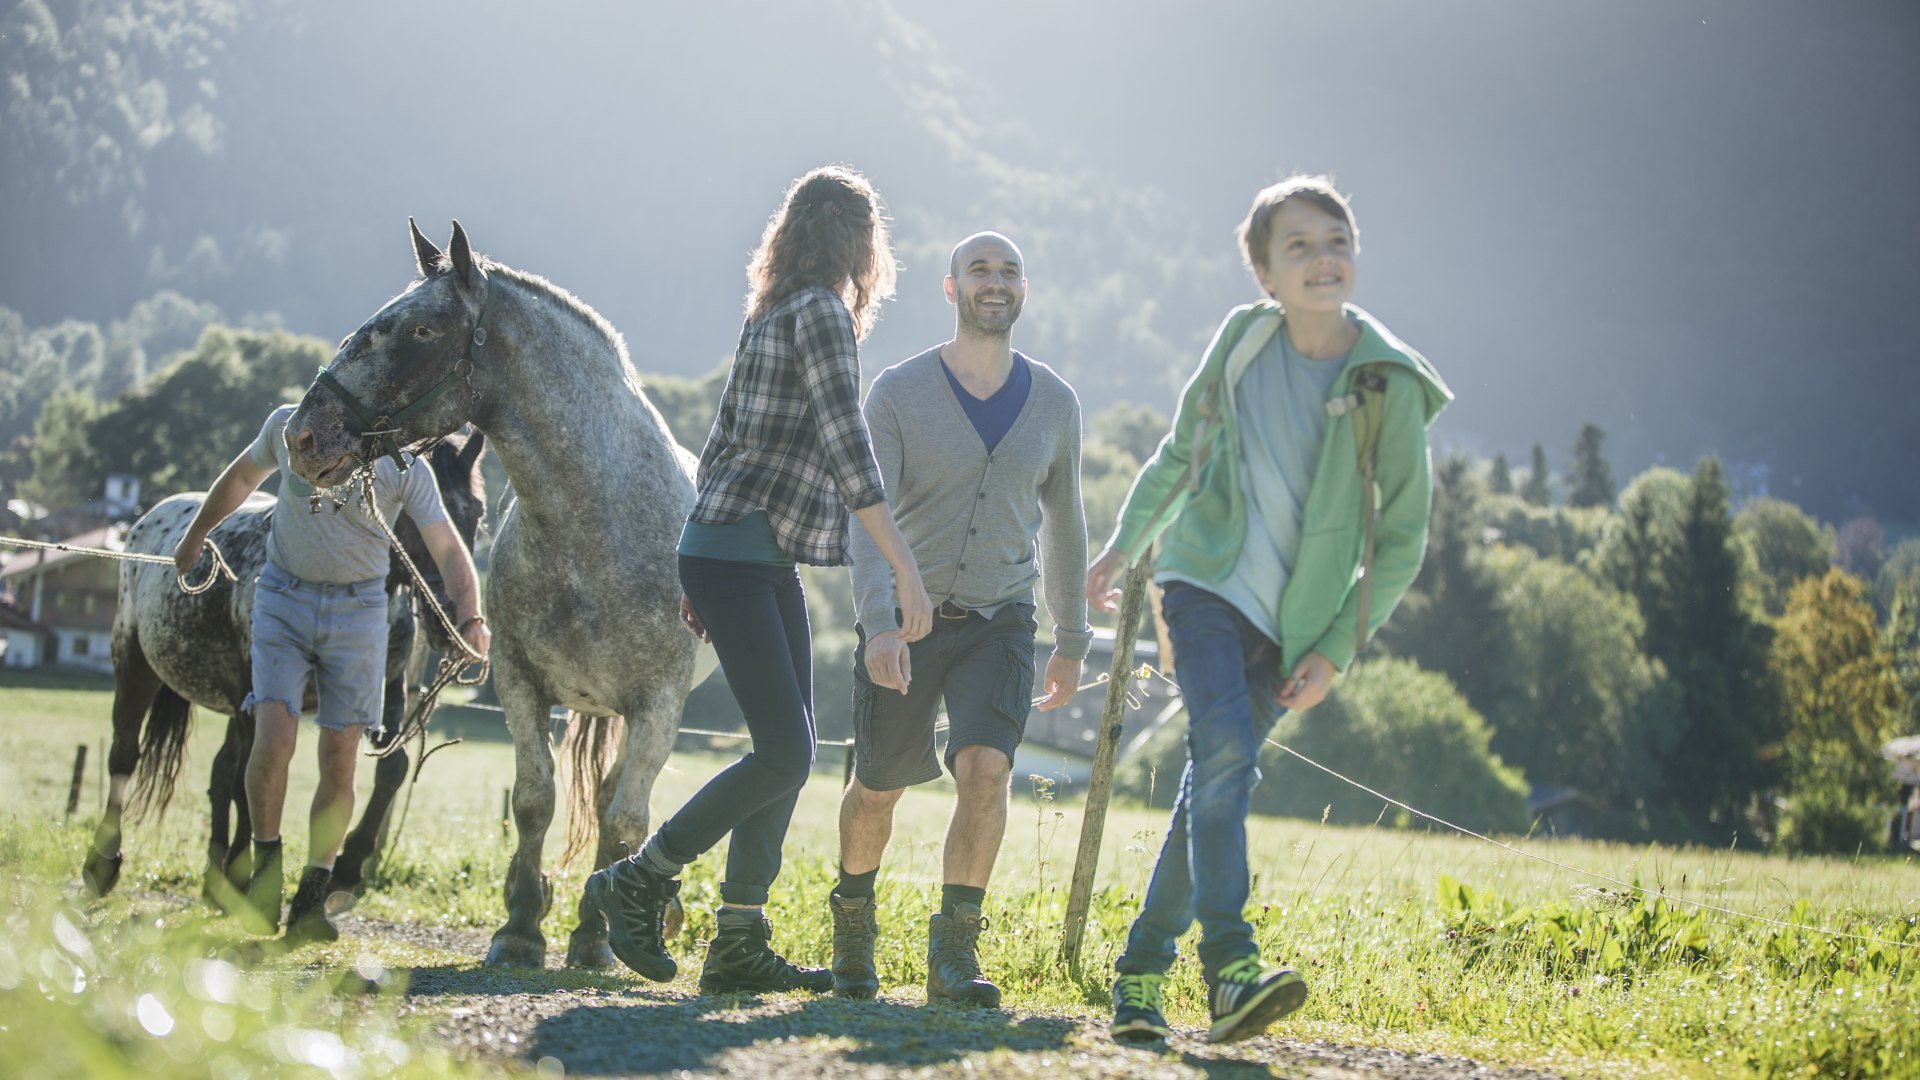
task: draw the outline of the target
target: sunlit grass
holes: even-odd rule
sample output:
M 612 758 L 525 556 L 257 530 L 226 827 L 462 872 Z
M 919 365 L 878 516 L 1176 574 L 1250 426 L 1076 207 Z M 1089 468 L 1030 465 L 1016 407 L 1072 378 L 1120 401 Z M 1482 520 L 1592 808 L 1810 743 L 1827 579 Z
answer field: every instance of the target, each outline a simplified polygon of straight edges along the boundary
M 1596 890 L 1597 882 L 1461 837 L 1259 819 L 1252 824 L 1256 937 L 1269 955 L 1299 965 L 1314 993 L 1284 1029 L 1290 1037 L 1458 1054 L 1592 1075 L 1912 1075 L 1920 1058 L 1914 950 L 1820 937 Z M 82 904 L 71 887 L 98 802 L 93 771 L 73 822 L 62 821 L 73 745 L 103 737 L 108 700 L 102 691 L 0 684 L 0 762 L 11 798 L 0 821 L 0 887 L 6 888 L 6 940 L 0 959 L 0 1075 L 110 1075 L 265 1071 L 314 1054 L 354 1054 L 364 1074 L 436 1072 L 457 1068 L 405 1035 L 387 998 L 408 966 L 476 965 L 480 957 L 379 939 L 277 957 L 197 904 L 206 817 L 202 791 L 218 718 L 205 718 L 173 813 L 129 830 L 125 876 L 115 898 Z M 1080 816 L 1078 806 L 1022 781 L 989 902 L 985 962 L 1013 1007 L 1097 1017 L 1104 1012 L 1111 965 L 1137 907 L 1165 825 L 1161 812 L 1118 806 L 1109 818 L 1081 973 L 1073 977 L 1055 960 Z M 1532 839 L 1527 850 L 1654 889 L 1782 919 L 1901 941 L 1920 940 L 1913 858 L 1797 859 L 1730 851 Z M 469 741 L 430 760 L 403 830 L 356 911 L 376 918 L 489 932 L 505 917 L 500 886 L 512 840 L 500 821 L 500 797 L 513 771 L 506 745 Z M 952 787 L 940 782 L 905 797 L 879 888 L 883 985 L 916 988 L 924 978 L 925 920 L 937 904 L 940 845 Z M 770 906 L 778 945 L 799 960 L 826 962 L 839 768 L 833 760 L 803 793 L 781 883 Z M 724 854 L 716 850 L 686 874 L 687 929 L 673 946 L 691 988 Z M 655 791 L 655 813 L 670 812 L 724 761 L 716 754 L 677 754 Z M 1175 1024 L 1204 1024 L 1204 996 L 1188 938 L 1167 993 Z M 555 964 L 565 948 L 585 866 L 554 870 L 556 902 L 544 925 Z M 312 761 L 300 755 L 286 828 L 291 851 L 303 843 Z M 230 964 L 255 995 L 229 1001 L 206 997 L 212 962 Z M 550 972 L 555 987 L 631 977 Z M 565 824 L 557 820 L 547 846 L 550 868 Z M 413 1047 L 405 1061 L 390 1054 L 394 1039 Z

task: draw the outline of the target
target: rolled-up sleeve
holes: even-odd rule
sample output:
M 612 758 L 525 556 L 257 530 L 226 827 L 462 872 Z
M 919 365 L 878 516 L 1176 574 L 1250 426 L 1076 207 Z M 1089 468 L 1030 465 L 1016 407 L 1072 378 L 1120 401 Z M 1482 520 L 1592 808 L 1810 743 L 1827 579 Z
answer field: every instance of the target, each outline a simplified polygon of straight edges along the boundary
M 885 488 L 859 401 L 859 373 L 856 338 L 852 321 L 845 308 L 824 295 L 806 304 L 795 313 L 795 343 L 800 374 L 809 409 L 824 454 L 826 468 L 846 509 L 852 512 L 885 501 Z

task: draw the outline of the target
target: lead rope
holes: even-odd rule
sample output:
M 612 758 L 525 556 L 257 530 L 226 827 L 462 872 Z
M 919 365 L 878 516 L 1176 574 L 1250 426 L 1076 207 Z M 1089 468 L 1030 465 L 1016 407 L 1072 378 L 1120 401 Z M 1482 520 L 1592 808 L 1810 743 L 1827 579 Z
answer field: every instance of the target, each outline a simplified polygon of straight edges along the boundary
M 7 546 L 78 553 L 119 561 L 175 567 L 174 559 L 166 556 L 121 551 L 55 542 L 38 541 L 11 537 L 0 537 L 0 546 Z M 205 545 L 212 560 L 212 565 L 206 578 L 197 584 L 189 583 L 186 577 L 176 569 L 175 580 L 182 592 L 188 595 L 197 595 L 207 592 L 220 578 L 237 583 L 237 576 L 213 540 L 208 538 Z
M 356 472 L 363 508 L 388 539 L 392 550 L 398 554 L 418 594 L 440 623 L 459 655 L 441 659 L 434 681 L 422 690 L 418 700 L 386 747 L 377 751 L 374 756 L 385 757 L 403 748 L 408 739 L 418 734 L 424 747 L 425 726 L 439 695 L 447 685 L 478 686 L 486 681 L 490 673 L 490 661 L 468 645 L 426 582 L 396 534 L 379 512 L 374 491 L 374 465 L 366 462 Z M 417 783 L 419 769 L 417 765 L 413 776 Z M 473 667 L 478 669 L 471 675 L 464 674 Z M 424 765 L 424 753 L 419 764 Z

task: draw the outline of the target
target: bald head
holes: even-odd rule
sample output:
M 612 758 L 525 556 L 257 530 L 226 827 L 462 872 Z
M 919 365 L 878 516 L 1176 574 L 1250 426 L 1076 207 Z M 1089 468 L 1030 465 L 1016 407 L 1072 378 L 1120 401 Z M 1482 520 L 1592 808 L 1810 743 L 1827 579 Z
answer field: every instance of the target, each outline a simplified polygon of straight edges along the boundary
M 961 277 L 963 267 L 980 260 L 995 262 L 1010 261 L 1021 269 L 1024 277 L 1024 259 L 1016 245 L 1004 235 L 993 231 L 983 231 L 971 235 L 959 242 L 951 253 L 949 276 L 957 280 Z

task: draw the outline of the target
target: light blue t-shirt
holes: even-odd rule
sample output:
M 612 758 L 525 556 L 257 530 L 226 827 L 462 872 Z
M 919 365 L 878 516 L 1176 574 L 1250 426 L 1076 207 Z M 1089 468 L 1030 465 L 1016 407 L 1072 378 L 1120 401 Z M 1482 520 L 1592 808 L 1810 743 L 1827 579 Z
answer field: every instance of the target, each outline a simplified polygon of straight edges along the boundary
M 1278 607 L 1299 548 L 1304 512 L 1325 431 L 1327 397 L 1348 359 L 1313 360 L 1299 354 L 1283 327 L 1262 349 L 1243 374 L 1234 391 L 1239 444 L 1239 480 L 1247 518 L 1246 540 L 1235 568 L 1224 582 L 1206 583 L 1170 571 L 1156 576 L 1157 582 L 1180 581 L 1207 589 L 1231 603 L 1271 640 L 1279 641 Z

